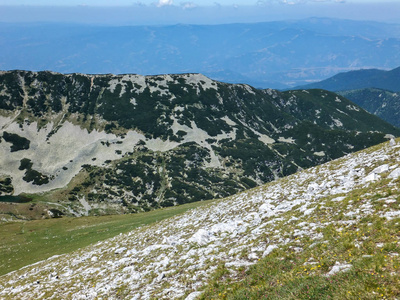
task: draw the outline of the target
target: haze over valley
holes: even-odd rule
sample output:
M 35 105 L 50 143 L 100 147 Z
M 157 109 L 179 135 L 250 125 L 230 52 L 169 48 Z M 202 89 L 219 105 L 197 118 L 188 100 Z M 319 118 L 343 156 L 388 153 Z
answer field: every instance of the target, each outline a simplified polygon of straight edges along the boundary
M 188 24 L 147 26 L 120 26 L 54 23 L 0 23 L 0 30 L 2 34 L 2 50 L 0 54 L 0 69 L 11 70 L 17 69 L 34 71 L 49 70 L 63 73 L 106 74 L 132 74 L 149 75 L 187 73 L 201 73 L 215 80 L 233 83 L 246 83 L 258 88 L 287 88 L 327 78 L 342 72 L 359 69 L 374 68 L 388 70 L 400 66 L 400 25 L 374 22 L 321 18 L 310 18 L 305 20 L 213 25 L 192 25 Z

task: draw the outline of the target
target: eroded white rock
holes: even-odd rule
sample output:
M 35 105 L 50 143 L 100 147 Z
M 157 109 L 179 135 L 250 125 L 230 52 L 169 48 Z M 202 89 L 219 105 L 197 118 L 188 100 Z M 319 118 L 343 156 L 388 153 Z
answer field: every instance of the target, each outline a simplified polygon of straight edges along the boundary
M 352 267 L 352 265 L 350 264 L 341 264 L 340 262 L 336 262 L 334 266 L 331 269 L 326 275 L 328 277 L 340 272 L 344 272 L 349 271 Z
M 398 179 L 396 178 L 400 177 L 400 168 L 397 168 L 391 172 L 388 177 L 394 179 Z

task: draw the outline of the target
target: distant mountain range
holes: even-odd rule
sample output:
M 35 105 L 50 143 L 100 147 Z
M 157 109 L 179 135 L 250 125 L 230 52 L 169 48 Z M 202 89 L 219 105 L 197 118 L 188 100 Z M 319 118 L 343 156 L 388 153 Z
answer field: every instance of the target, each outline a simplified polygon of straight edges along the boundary
M 320 18 L 311 18 L 306 20 L 243 24 L 209 25 L 137 26 L 114 27 L 110 26 L 93 26 L 74 24 L 49 23 L 41 24 L 0 24 L 0 69 L 5 70 L 23 69 L 39 71 L 48 70 L 66 73 L 79 72 L 89 74 L 100 74 L 107 73 L 119 74 L 132 73 L 146 75 L 178 73 L 200 73 L 219 81 L 235 83 L 245 83 L 262 88 L 286 88 L 329 77 L 340 72 L 363 68 L 372 68 L 389 69 L 400 65 L 400 25 L 361 21 L 355 21 Z
M 374 69 L 364 69 L 340 73 L 334 76 L 322 81 L 297 87 L 294 89 L 311 89 L 315 88 L 319 89 L 323 89 L 331 91 L 341 91 L 371 88 L 375 88 L 382 89 L 394 92 L 400 92 L 400 67 L 399 67 L 389 71 Z
M 378 116 L 384 120 L 400 128 L 400 97 L 398 93 L 400 90 L 400 67 L 389 71 L 373 69 L 369 69 L 353 71 L 338 74 L 325 80 L 311 84 L 297 87 L 296 89 L 323 89 L 336 92 L 364 108 L 365 110 Z
M 331 92 L 320 90 L 279 92 L 271 89 L 259 90 L 246 85 L 234 85 L 214 81 L 200 74 L 164 75 L 160 76 L 63 74 L 47 72 L 10 71 L 0 73 L 0 194 L 14 197 L 23 196 L 23 200 L 40 199 L 58 213 L 73 215 L 133 212 L 184 203 L 227 196 L 278 178 L 384 141 L 387 133 L 400 137 L 400 130 L 370 114 L 348 100 Z

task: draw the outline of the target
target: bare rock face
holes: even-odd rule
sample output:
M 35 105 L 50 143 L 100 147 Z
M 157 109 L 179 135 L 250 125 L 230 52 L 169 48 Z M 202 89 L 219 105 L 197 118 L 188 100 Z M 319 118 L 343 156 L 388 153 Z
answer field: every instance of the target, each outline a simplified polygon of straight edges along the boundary
M 162 75 L 158 76 L 61 74 L 48 72 L 9 71 L 0 73 L 0 195 L 40 194 L 46 202 L 58 201 L 57 208 L 70 215 L 135 212 L 190 202 L 227 196 L 272 180 L 384 141 L 385 134 L 400 135 L 399 130 L 369 114 L 344 98 L 323 90 L 281 92 L 273 90 L 259 90 L 246 85 L 233 85 L 214 81 L 200 74 Z

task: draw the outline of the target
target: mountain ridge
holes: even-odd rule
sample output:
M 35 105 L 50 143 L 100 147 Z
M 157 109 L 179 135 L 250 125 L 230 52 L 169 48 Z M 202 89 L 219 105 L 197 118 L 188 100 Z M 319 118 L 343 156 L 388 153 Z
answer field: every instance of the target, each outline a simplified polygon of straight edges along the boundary
M 391 70 L 369 69 L 364 69 L 351 71 L 338 74 L 322 81 L 297 87 L 294 89 L 305 89 L 320 88 L 336 92 L 348 90 L 353 90 L 371 88 L 377 88 L 399 93 L 400 89 L 400 66 Z
M 48 72 L 13 71 L 0 75 L 0 124 L 2 135 L 0 142 L 2 173 L 0 188 L 3 195 L 23 195 L 35 198 L 40 194 L 44 202 L 54 204 L 52 208 L 68 215 L 78 215 L 134 212 L 202 200 L 224 197 L 249 188 L 384 141 L 386 134 L 400 135 L 400 130 L 369 114 L 346 99 L 330 92 L 319 90 L 280 92 L 273 89 L 259 90 L 246 85 L 235 85 L 218 82 L 199 74 L 146 76 L 134 75 L 88 75 L 76 74 L 66 75 Z
M 359 105 L 365 109 L 369 112 L 374 114 L 397 127 L 400 128 L 400 98 L 398 92 L 392 92 L 387 90 L 372 88 L 364 89 L 352 90 L 337 92 L 340 94 L 350 100 Z
M 336 92 L 359 105 L 369 112 L 376 115 L 395 126 L 400 127 L 399 117 L 400 111 L 398 96 L 400 89 L 400 67 L 388 71 L 376 69 L 367 69 L 341 73 L 322 81 L 298 87 L 298 89 L 320 88 Z

